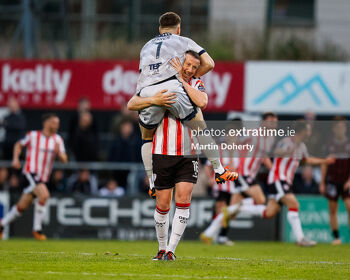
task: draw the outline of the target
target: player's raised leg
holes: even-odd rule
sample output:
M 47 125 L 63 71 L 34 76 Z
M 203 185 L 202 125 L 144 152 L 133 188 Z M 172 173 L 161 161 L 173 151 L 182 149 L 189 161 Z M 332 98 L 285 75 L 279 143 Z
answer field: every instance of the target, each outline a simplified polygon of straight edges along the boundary
M 20 217 L 23 212 L 24 211 L 32 204 L 33 200 L 33 196 L 31 194 L 27 194 L 23 193 L 21 197 L 17 204 L 13 205 L 11 209 L 0 222 L 0 239 L 2 239 L 3 229 L 18 218 Z

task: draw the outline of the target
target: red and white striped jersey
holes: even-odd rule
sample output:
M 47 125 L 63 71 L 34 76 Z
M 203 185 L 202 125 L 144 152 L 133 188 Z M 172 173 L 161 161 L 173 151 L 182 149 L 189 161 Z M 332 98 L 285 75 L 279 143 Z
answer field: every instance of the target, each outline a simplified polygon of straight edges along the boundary
M 295 172 L 298 167 L 301 160 L 308 157 L 308 153 L 306 145 L 302 142 L 298 144 L 290 137 L 285 137 L 278 143 L 276 148 L 280 149 L 283 151 L 290 151 L 291 156 L 287 156 L 282 158 L 274 158 L 272 167 L 269 173 L 268 178 L 268 184 L 271 184 L 277 181 L 285 181 L 290 184 L 292 184 L 294 177 Z
M 167 112 L 166 113 L 161 123 L 157 128 L 153 140 L 153 147 L 152 154 L 171 155 L 180 156 L 189 155 L 193 155 L 197 153 L 192 148 L 192 143 L 196 143 L 196 139 L 192 137 L 190 128 L 182 124 L 180 120 Z
M 23 174 L 32 173 L 36 174 L 35 179 L 43 182 L 47 182 L 51 173 L 53 163 L 56 156 L 55 149 L 57 143 L 61 153 L 65 153 L 65 149 L 64 144 L 62 137 L 57 134 L 47 137 L 40 131 L 29 131 L 23 139 L 20 140 L 21 145 L 26 147 L 26 157 L 25 164 L 23 168 Z
M 194 137 L 192 137 L 190 128 L 182 124 L 180 120 L 175 117 L 167 112 L 164 117 L 161 123 L 157 128 L 153 138 L 153 147 L 152 154 L 173 155 L 179 156 L 188 155 L 193 155 L 197 153 L 192 147 L 192 143 L 196 143 L 197 139 Z M 201 91 L 205 91 L 203 83 L 200 79 L 191 79 L 190 83 L 192 87 L 196 89 Z
M 246 138 L 242 144 L 249 144 L 254 146 L 254 148 L 251 155 L 247 156 L 248 151 L 242 151 L 240 154 L 238 165 L 236 168 L 239 175 L 248 176 L 253 179 L 255 178 L 261 165 L 270 152 L 273 146 L 274 142 L 274 137 L 261 136 L 259 136 Z

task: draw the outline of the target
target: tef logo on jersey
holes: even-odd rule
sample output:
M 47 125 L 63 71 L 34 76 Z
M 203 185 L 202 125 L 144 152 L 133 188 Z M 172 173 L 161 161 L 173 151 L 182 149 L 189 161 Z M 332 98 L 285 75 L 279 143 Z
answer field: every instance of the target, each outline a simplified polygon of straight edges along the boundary
M 291 102 L 296 98 L 301 95 L 301 93 L 309 94 L 314 102 L 317 106 L 321 106 L 323 101 L 319 98 L 321 94 L 324 94 L 333 106 L 338 106 L 338 102 L 332 94 L 326 84 L 321 77 L 317 74 L 315 75 L 303 84 L 298 84 L 298 83 L 292 74 L 288 74 L 287 76 L 283 78 L 278 82 L 263 93 L 253 101 L 254 105 L 259 104 L 268 99 L 273 95 L 277 94 L 280 92 L 282 93 L 282 97 L 279 103 L 281 105 L 285 105 Z M 313 86 L 317 86 L 322 90 L 315 91 Z
M 52 69 L 54 68 L 50 65 L 36 64 L 33 69 L 27 68 L 20 69 L 12 68 L 10 64 L 7 63 L 2 66 L 2 93 L 48 93 L 56 92 L 55 101 L 56 104 L 61 104 L 65 99 L 72 74 L 70 70 L 63 70 L 61 74 L 59 70 Z

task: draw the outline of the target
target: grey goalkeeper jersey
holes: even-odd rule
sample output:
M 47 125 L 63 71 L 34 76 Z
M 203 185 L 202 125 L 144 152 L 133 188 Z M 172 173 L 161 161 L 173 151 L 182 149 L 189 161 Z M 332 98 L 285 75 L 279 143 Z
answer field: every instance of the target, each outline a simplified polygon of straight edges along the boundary
M 186 51 L 193 50 L 201 55 L 205 50 L 189 38 L 169 33 L 166 33 L 159 35 L 147 42 L 142 49 L 140 53 L 140 62 L 139 69 L 140 73 L 137 85 L 137 93 L 139 93 L 143 88 L 165 80 L 177 74 L 177 71 L 171 66 L 169 62 L 172 58 L 177 57 L 181 60 L 181 63 L 183 63 Z

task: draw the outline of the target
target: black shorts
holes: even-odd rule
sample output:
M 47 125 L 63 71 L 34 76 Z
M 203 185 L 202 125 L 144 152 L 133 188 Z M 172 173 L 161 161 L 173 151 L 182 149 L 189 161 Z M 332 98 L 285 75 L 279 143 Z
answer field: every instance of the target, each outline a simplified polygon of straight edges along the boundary
M 217 194 L 216 201 L 219 202 L 217 201 L 222 201 L 226 202 L 227 205 L 231 204 L 230 203 L 232 194 L 228 192 L 220 191 Z
M 31 194 L 39 183 L 43 183 L 38 177 L 35 173 L 22 173 L 21 177 L 20 178 L 20 184 L 23 189 L 23 193 L 27 194 Z
M 273 183 L 267 186 L 267 192 L 269 200 L 270 198 L 275 199 L 278 203 L 282 197 L 283 197 L 288 193 L 293 193 L 291 185 L 289 184 L 285 181 L 277 181 Z
M 256 180 L 251 178 L 252 177 L 246 176 L 241 176 L 241 174 L 235 182 L 235 189 L 237 193 L 243 193 L 246 191 L 252 186 L 257 184 Z
M 157 190 L 173 188 L 176 183 L 183 182 L 189 182 L 194 184 L 197 182 L 198 174 L 198 158 L 196 157 L 191 158 L 182 156 L 163 155 L 153 154 L 153 173 L 155 177 L 154 183 Z
M 329 181 L 327 183 L 326 181 L 326 186 L 325 195 L 327 199 L 336 201 L 339 199 L 340 195 L 343 199 L 350 198 L 350 189 L 346 190 L 345 192 L 344 187 L 345 182 L 343 183 L 336 183 Z

